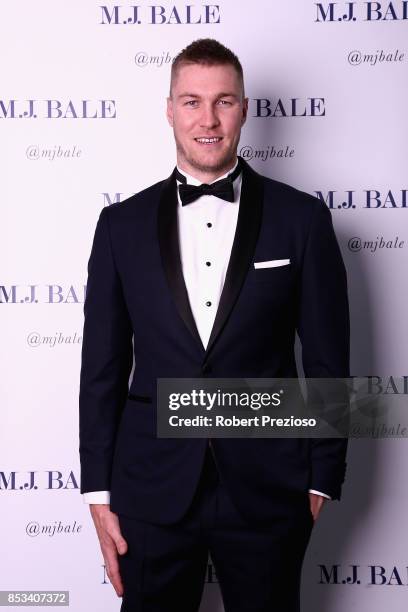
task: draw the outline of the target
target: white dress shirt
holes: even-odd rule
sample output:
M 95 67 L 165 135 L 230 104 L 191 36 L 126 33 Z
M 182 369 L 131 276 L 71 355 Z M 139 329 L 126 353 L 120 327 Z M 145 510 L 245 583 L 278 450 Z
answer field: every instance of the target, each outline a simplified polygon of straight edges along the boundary
M 177 188 L 178 200 L 178 230 L 182 270 L 192 312 L 202 343 L 206 348 L 211 333 L 219 303 L 229 261 L 237 223 L 242 181 L 242 173 L 234 180 L 234 202 L 229 202 L 212 195 L 203 195 L 187 205 L 183 206 Z M 83 493 L 84 503 L 110 504 L 110 494 L 107 490 Z M 186 177 L 188 184 L 200 185 L 201 181 L 190 175 L 177 166 L 178 170 Z M 238 160 L 232 169 L 215 180 L 220 180 L 228 176 L 236 167 Z M 327 494 L 311 490 L 311 492 L 330 498 Z
M 202 343 L 206 349 L 210 336 L 224 283 L 237 223 L 242 179 L 242 173 L 233 182 L 234 192 L 234 202 L 229 202 L 211 195 L 204 195 L 183 207 L 179 196 L 178 217 L 178 223 L 180 243 L 180 255 L 183 274 L 191 308 Z M 200 181 L 179 169 L 181 173 L 185 175 L 189 184 L 200 185 Z M 219 181 L 235 169 L 237 162 L 232 170 L 215 179 Z

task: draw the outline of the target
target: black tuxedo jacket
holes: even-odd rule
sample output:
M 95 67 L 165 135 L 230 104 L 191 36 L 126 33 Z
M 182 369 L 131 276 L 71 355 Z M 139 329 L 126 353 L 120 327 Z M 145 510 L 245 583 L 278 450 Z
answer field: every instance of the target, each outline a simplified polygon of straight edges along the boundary
M 180 264 L 177 224 L 176 173 L 120 203 L 103 208 L 97 223 L 88 268 L 79 398 L 80 424 L 81 492 L 111 490 L 111 511 L 166 525 L 181 519 L 193 497 L 208 440 L 156 438 L 156 382 L 159 377 L 298 377 L 293 348 L 297 330 L 302 346 L 302 364 L 306 377 L 349 377 L 349 320 L 346 272 L 333 228 L 330 211 L 319 199 L 261 175 L 242 160 L 243 169 L 241 198 L 235 237 L 223 290 L 208 346 L 203 348 L 191 310 Z M 211 442 L 222 479 L 241 514 L 252 522 L 266 522 L 304 502 L 310 487 L 339 499 L 345 472 L 346 439 L 219 439 Z M 254 262 L 290 258 L 290 265 L 255 270 Z M 134 356 L 134 372 L 129 385 Z

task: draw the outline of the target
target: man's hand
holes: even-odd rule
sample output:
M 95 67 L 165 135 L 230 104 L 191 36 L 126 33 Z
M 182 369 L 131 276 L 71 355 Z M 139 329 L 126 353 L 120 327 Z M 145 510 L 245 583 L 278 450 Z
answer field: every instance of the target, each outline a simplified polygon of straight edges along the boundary
M 107 574 L 119 598 L 123 595 L 123 587 L 119 569 L 118 559 L 117 554 L 125 554 L 128 548 L 127 544 L 122 535 L 120 530 L 118 516 L 114 513 L 110 511 L 110 506 L 106 504 L 90 504 L 90 510 L 96 529 L 99 540 L 102 553 L 105 561 Z
M 312 513 L 314 521 L 316 521 L 324 504 L 326 500 L 326 498 L 320 495 L 313 493 L 309 493 L 309 497 L 311 513 Z

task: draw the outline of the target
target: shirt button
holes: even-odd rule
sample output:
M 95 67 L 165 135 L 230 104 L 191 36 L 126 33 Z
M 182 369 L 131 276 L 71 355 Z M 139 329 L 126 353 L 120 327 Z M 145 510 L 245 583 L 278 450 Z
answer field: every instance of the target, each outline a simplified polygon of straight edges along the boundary
M 212 305 L 211 301 L 206 301 L 206 306 L 210 307 Z
M 209 266 L 211 266 L 211 262 L 207 261 L 206 260 L 206 265 Z
M 211 228 L 212 227 L 212 223 L 210 222 L 208 222 L 207 225 L 207 227 Z

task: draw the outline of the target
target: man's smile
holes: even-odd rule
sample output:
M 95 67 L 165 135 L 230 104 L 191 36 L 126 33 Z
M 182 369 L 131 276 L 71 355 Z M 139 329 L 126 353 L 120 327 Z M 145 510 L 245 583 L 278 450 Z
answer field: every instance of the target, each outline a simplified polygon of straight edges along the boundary
M 205 145 L 213 145 L 217 144 L 222 141 L 223 137 L 200 137 L 194 139 L 197 143 Z

